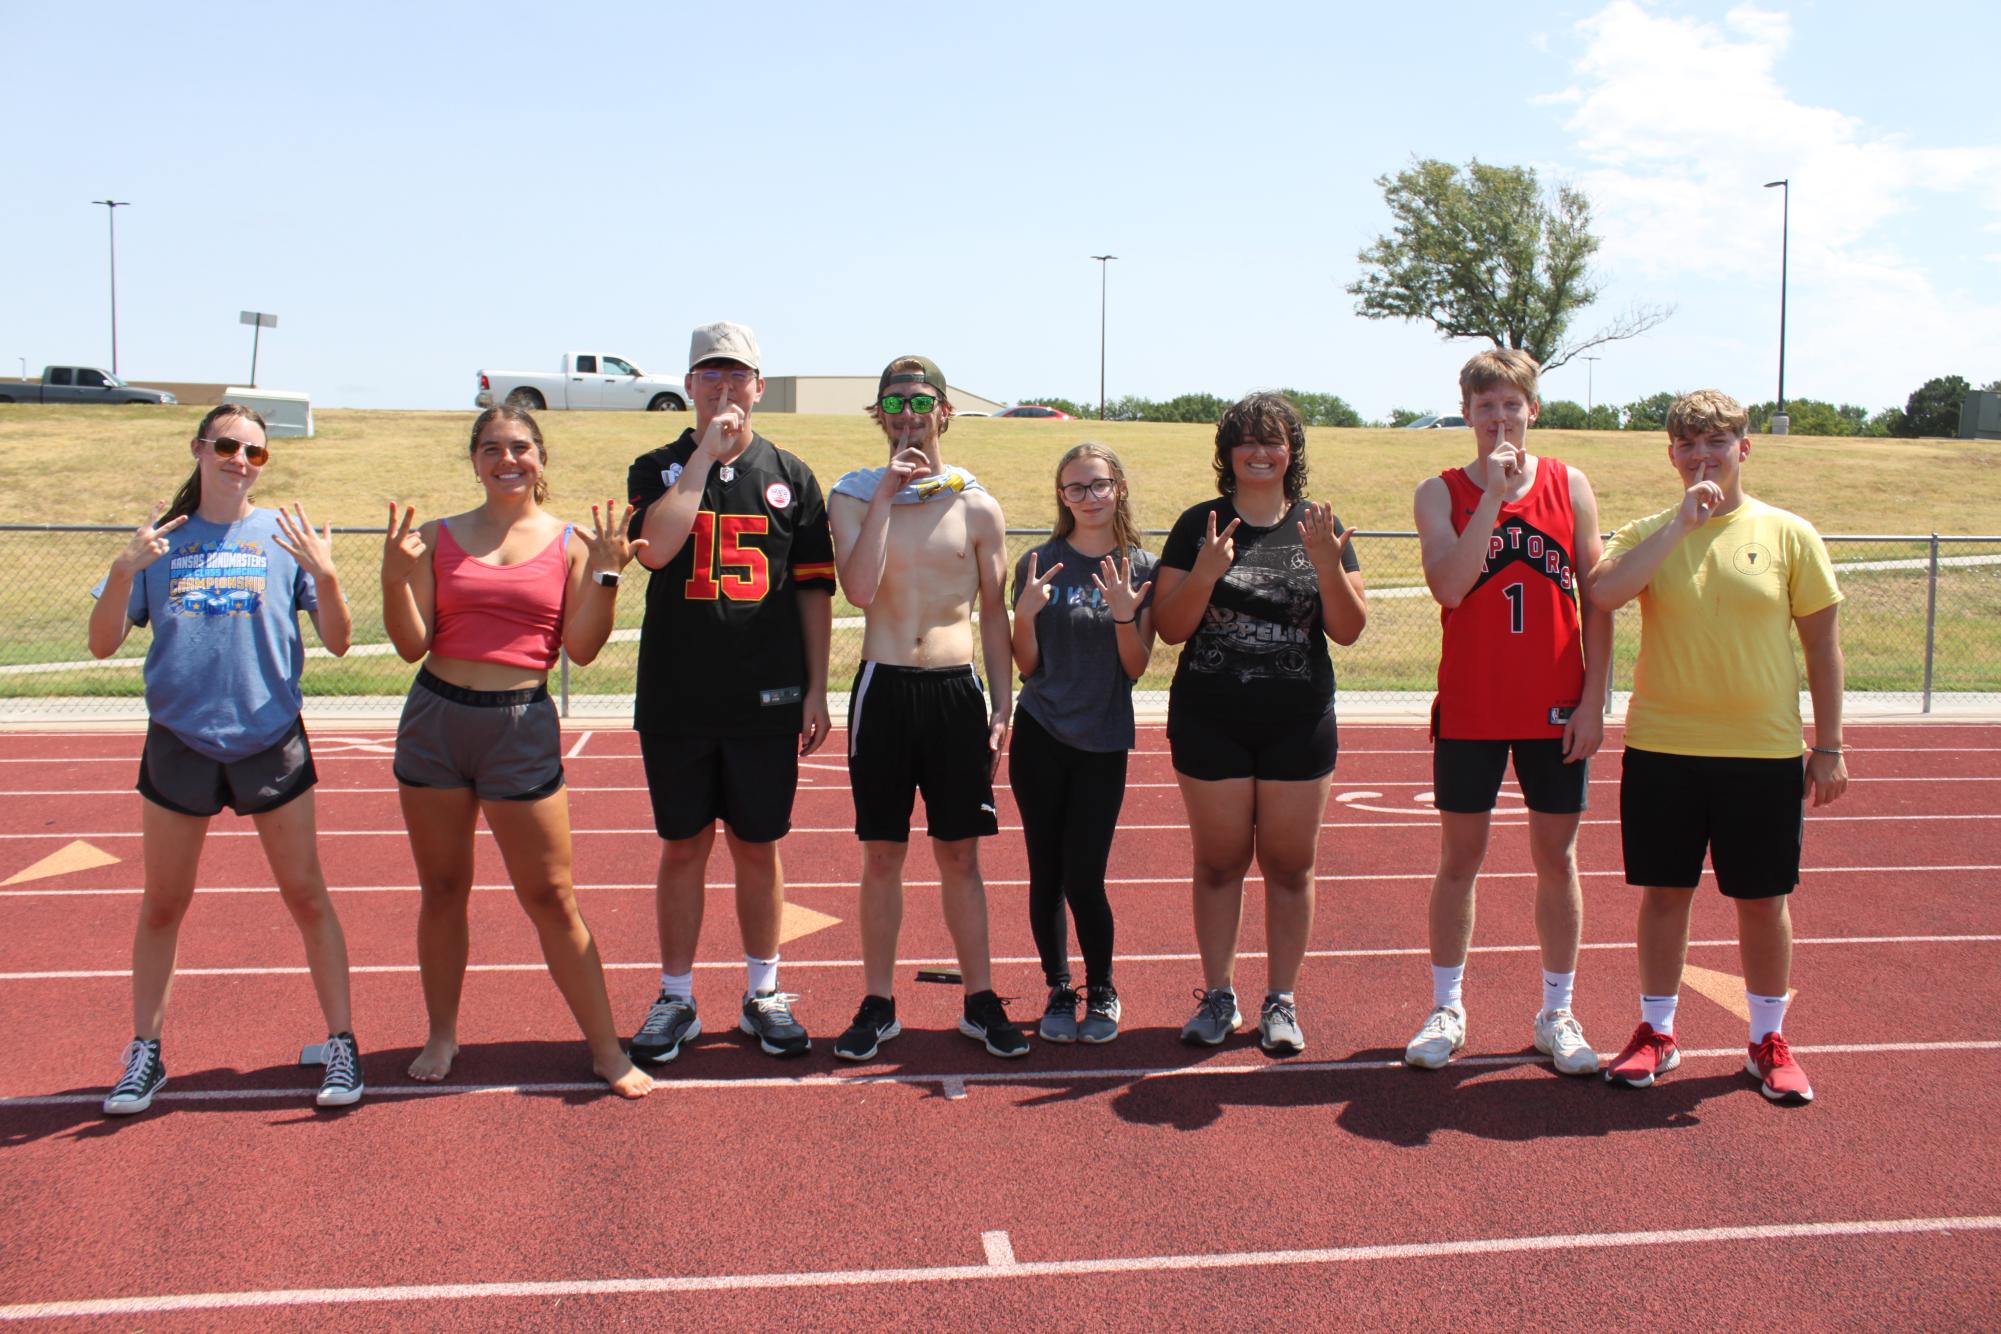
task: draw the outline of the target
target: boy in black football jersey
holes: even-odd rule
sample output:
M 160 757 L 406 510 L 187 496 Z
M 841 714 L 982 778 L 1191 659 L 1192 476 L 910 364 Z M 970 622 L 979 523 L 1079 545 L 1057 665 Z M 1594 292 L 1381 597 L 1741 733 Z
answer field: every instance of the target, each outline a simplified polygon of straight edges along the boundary
M 663 968 L 661 992 L 631 1044 L 633 1059 L 668 1062 L 701 1028 L 692 997 L 692 972 L 704 906 L 704 874 L 719 819 L 732 857 L 748 980 L 739 1025 L 771 1055 L 804 1055 L 811 1042 L 776 983 L 784 886 L 776 842 L 789 830 L 799 759 L 819 747 L 830 729 L 826 692 L 835 564 L 824 496 L 810 469 L 751 429 L 750 413 L 764 391 L 758 346 L 750 329 L 725 321 L 694 331 L 686 386 L 696 422 L 676 440 L 634 460 L 628 481 L 641 563 L 652 570 L 641 637 L 635 715 L 657 833 L 664 841 L 655 897 Z

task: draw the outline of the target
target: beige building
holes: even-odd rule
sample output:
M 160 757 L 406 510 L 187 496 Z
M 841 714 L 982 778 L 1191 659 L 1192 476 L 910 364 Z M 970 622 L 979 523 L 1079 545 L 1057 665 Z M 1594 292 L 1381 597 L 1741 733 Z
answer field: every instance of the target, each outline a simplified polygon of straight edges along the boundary
M 860 413 L 873 401 L 879 380 L 873 376 L 766 376 L 766 393 L 755 408 L 758 413 L 795 413 L 840 415 Z M 1007 405 L 973 393 L 957 386 L 949 386 L 949 396 L 956 412 L 996 413 Z

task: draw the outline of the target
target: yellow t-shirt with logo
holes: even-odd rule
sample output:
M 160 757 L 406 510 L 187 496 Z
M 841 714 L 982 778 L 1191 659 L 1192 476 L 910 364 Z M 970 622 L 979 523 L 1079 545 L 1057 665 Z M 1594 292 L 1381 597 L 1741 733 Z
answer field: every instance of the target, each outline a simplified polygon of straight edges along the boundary
M 1682 755 L 1785 759 L 1803 754 L 1799 674 L 1792 651 L 1793 621 L 1842 601 L 1825 547 L 1814 527 L 1798 516 L 1748 497 L 1732 513 L 1715 517 L 1682 538 L 1639 596 L 1643 631 L 1624 739 L 1639 749 Z M 1622 526 L 1610 539 L 1605 554 L 1615 556 L 1633 548 L 1675 517 L 1678 506 Z

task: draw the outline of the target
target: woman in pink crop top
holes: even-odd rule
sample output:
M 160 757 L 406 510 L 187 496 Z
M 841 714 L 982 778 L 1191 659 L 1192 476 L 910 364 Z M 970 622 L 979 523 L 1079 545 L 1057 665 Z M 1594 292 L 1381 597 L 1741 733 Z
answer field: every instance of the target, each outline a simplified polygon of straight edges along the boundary
M 382 567 L 385 625 L 400 655 L 422 665 L 399 722 L 394 769 L 421 889 L 417 944 L 430 1035 L 408 1072 L 420 1082 L 444 1079 L 457 1052 L 457 1017 L 468 953 L 468 913 L 477 818 L 483 813 L 514 879 L 517 897 L 535 925 L 547 966 L 589 1044 L 594 1070 L 622 1097 L 641 1098 L 653 1083 L 627 1059 L 614 1024 L 599 954 L 575 900 L 560 724 L 545 681 L 562 649 L 578 664 L 591 663 L 612 632 L 619 574 L 643 541 L 626 541 L 630 510 L 616 524 L 609 501 L 586 533 L 545 512 L 547 454 L 536 420 L 524 410 L 501 406 L 483 412 L 473 424 L 469 454 L 486 499 L 477 509 L 412 528 L 413 509 L 392 504 Z

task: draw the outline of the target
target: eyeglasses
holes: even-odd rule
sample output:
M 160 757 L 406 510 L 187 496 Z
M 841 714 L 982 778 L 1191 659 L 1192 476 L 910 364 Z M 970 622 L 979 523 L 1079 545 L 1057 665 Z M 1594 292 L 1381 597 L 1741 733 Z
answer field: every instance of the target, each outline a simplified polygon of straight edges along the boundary
M 1087 498 L 1102 500 L 1111 498 L 1115 492 L 1117 484 L 1113 477 L 1098 477 L 1087 483 L 1072 483 L 1064 485 L 1059 488 L 1062 497 L 1069 502 L 1081 502 Z
M 241 450 L 249 464 L 262 467 L 268 460 L 270 452 L 266 445 L 225 437 L 215 438 L 197 438 L 209 445 L 218 458 L 232 458 Z
M 721 383 L 726 379 L 732 388 L 741 387 L 756 379 L 757 372 L 751 370 L 739 369 L 726 371 L 712 368 L 699 370 L 693 373 L 696 379 L 706 386 L 713 387 Z
M 906 407 L 915 415 L 927 415 L 935 409 L 939 400 L 934 395 L 885 395 L 879 401 L 879 407 L 884 414 L 892 416 L 902 413 Z

